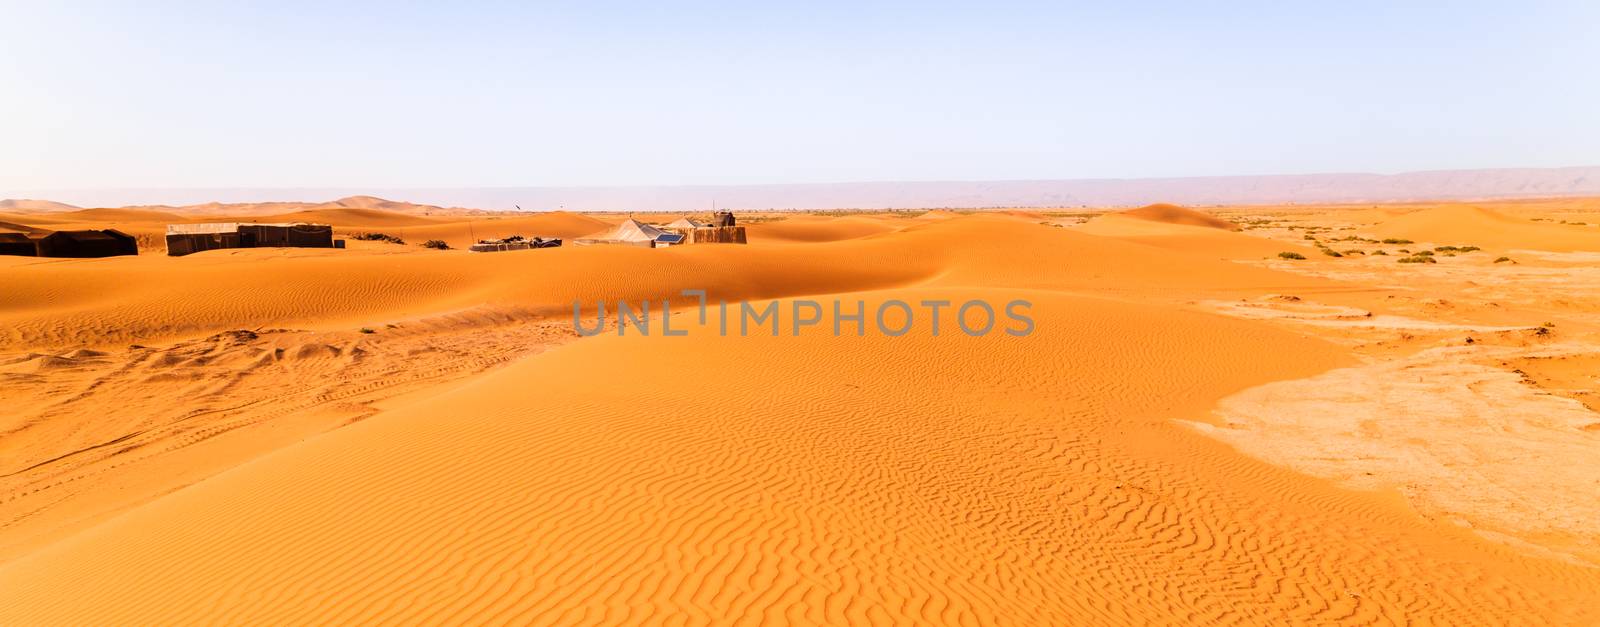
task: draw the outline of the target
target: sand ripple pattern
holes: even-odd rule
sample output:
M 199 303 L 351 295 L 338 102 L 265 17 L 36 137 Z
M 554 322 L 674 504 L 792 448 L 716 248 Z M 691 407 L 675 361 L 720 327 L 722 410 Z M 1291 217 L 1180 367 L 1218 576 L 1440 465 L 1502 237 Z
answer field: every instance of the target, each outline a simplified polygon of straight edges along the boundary
M 0 567 L 0 624 L 365 623 L 613 625 L 837 625 L 1298 624 L 1593 624 L 1600 588 L 1594 569 L 1525 557 L 1446 525 L 1435 525 L 1378 496 L 1350 491 L 1242 456 L 1169 420 L 1202 412 L 1216 399 L 1271 379 L 1306 377 L 1343 364 L 1338 351 L 1319 341 L 1254 323 L 1188 311 L 1030 292 L 1040 331 L 1029 338 L 931 337 L 923 327 L 906 337 L 598 338 L 551 350 L 444 394 L 286 448 Z M 905 290 L 871 297 L 1016 297 L 1021 291 Z

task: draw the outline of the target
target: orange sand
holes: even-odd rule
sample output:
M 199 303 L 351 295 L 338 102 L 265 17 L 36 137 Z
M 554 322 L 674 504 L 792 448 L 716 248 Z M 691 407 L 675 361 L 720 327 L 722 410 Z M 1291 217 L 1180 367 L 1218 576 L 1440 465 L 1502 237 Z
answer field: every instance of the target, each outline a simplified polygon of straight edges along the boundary
M 870 624 L 1499 623 L 1592 624 L 1600 619 L 1600 570 L 1587 559 L 1597 531 L 1583 524 L 1534 528 L 1495 513 L 1505 502 L 1425 463 L 1351 465 L 1342 446 L 1398 458 L 1423 445 L 1448 468 L 1471 467 L 1450 452 L 1494 443 L 1495 430 L 1464 429 L 1460 448 L 1438 429 L 1424 443 L 1362 430 L 1329 438 L 1311 464 L 1279 432 L 1317 433 L 1328 425 L 1292 386 L 1332 380 L 1372 386 L 1364 373 L 1402 371 L 1424 379 L 1383 393 L 1457 398 L 1451 373 L 1411 365 L 1438 345 L 1493 370 L 1549 353 L 1592 355 L 1599 312 L 1484 286 L 1484 272 L 1519 273 L 1518 291 L 1580 276 L 1569 262 L 1497 264 L 1464 254 L 1424 269 L 1370 255 L 1292 263 L 1267 256 L 1304 247 L 1300 231 L 1279 224 L 1246 232 L 1113 215 L 1064 229 L 1031 214 L 963 215 L 941 211 L 930 218 L 797 216 L 749 224 L 751 246 L 697 245 L 660 250 L 602 246 L 481 254 L 356 241 L 350 250 L 244 250 L 80 261 L 0 257 L 0 402 L 20 413 L 0 420 L 0 624 L 352 623 L 671 624 Z M 824 301 L 1031 300 L 1033 335 L 965 337 L 947 316 L 937 337 L 923 316 L 904 337 L 835 335 L 827 322 L 789 337 L 788 306 L 799 296 Z M 508 228 L 529 236 L 606 226 L 579 214 L 471 218 L 324 207 L 331 220 L 419 239 Z M 573 301 L 673 299 L 673 325 L 691 335 L 574 337 L 565 329 Z M 689 308 L 686 287 L 729 300 L 779 301 L 785 333 L 720 337 Z M 1520 495 L 1535 508 L 1595 493 L 1592 484 Z M 1518 440 L 1548 454 L 1573 455 L 1582 424 L 1559 440 Z M 1571 459 L 1560 477 L 1587 482 L 1587 460 Z M 1582 385 L 1565 369 L 1543 378 Z
M 1449 206 L 1402 215 L 1382 222 L 1371 230 L 1378 236 L 1388 238 L 1402 238 L 1451 245 L 1472 245 L 1499 250 L 1526 249 L 1562 252 L 1583 251 L 1600 252 L 1600 229 L 1592 225 L 1578 226 L 1547 222 L 1536 222 L 1475 206 Z
M 1162 223 L 1195 226 L 1226 230 L 1239 230 L 1238 225 L 1199 210 L 1168 204 L 1155 204 L 1125 211 L 1118 215 Z

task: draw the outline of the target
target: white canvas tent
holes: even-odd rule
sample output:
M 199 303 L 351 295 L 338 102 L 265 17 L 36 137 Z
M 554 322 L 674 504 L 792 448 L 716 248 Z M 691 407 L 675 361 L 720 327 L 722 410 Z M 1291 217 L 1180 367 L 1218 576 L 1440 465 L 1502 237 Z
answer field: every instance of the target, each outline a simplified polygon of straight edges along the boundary
M 656 227 L 641 223 L 633 219 L 628 219 L 621 223 L 606 239 L 610 239 L 625 242 L 648 242 L 655 241 L 658 237 L 666 232 Z
M 628 219 L 609 232 L 599 237 L 575 240 L 575 244 L 585 245 L 590 244 L 617 244 L 653 247 L 669 246 L 683 242 L 683 235 L 666 231 L 654 226 L 644 224 L 633 219 Z

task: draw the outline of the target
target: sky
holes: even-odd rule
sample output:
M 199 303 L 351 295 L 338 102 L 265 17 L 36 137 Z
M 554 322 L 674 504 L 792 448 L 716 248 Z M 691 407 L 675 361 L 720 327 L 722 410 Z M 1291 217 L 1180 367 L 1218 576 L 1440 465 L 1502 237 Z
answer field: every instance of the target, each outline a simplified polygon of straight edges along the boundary
M 1600 2 L 1552 2 L 673 2 L 476 3 L 46 2 L 0 0 L 0 190 L 198 187 L 413 187 L 692 185 L 877 181 L 1072 179 L 1600 165 Z

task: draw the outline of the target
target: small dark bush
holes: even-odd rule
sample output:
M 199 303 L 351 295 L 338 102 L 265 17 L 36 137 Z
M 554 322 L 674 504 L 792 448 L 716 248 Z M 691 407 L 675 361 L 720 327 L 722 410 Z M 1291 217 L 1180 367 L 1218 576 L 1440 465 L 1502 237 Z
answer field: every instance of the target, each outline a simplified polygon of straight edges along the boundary
M 377 332 L 373 329 L 364 327 L 359 330 L 361 334 L 372 334 Z
M 1392 238 L 1386 238 L 1380 241 L 1385 244 L 1397 245 L 1402 244 L 1410 244 L 1414 241 L 1408 239 Z
M 1437 260 L 1430 256 L 1423 256 L 1418 255 L 1414 256 L 1399 259 L 1397 263 L 1437 263 Z
M 426 248 L 440 250 L 449 250 L 450 246 L 445 241 L 434 239 L 425 241 L 422 246 Z
M 352 239 L 364 241 L 383 241 L 395 244 L 403 245 L 405 243 L 402 238 L 382 233 L 362 233 L 353 235 Z
M 1277 254 L 1281 258 L 1291 260 L 1303 260 L 1306 258 L 1298 252 L 1286 251 Z
M 1321 250 L 1325 255 L 1333 257 L 1343 257 L 1343 254 L 1330 248 L 1322 248 Z
M 1494 260 L 1494 263 L 1510 262 L 1514 261 L 1510 258 L 1505 256 L 1501 256 Z
M 1380 249 L 1370 253 L 1373 255 L 1378 255 L 1387 256 L 1388 254 L 1387 252 L 1381 249 Z

